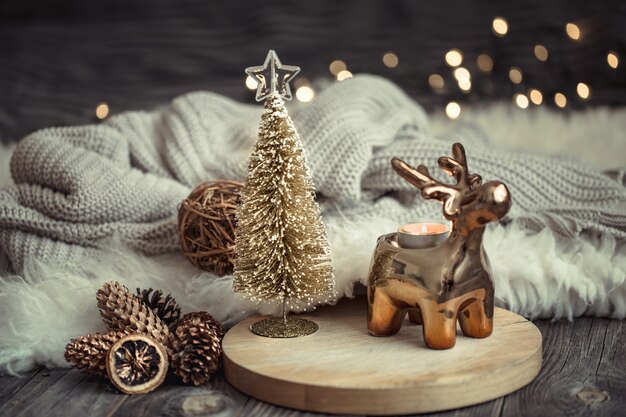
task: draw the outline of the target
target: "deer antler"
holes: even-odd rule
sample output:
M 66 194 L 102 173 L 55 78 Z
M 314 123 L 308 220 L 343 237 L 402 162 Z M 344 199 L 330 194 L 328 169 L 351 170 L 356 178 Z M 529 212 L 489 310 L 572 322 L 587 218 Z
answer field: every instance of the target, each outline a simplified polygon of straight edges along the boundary
M 455 143 L 452 147 L 454 158 L 447 157 L 443 156 L 438 159 L 438 164 L 447 174 L 455 177 L 457 181 L 457 186 L 469 191 L 480 186 L 482 182 L 482 178 L 477 174 L 469 174 L 464 147 L 459 143 Z
M 422 191 L 422 197 L 429 199 L 436 199 L 442 201 L 456 192 L 453 186 L 442 183 L 431 176 L 426 166 L 420 165 L 415 169 L 413 168 L 405 162 L 397 158 L 393 158 L 391 162 L 392 166 L 397 173 L 404 179 Z
M 448 218 L 452 218 L 458 214 L 460 209 L 460 200 L 457 196 L 464 192 L 472 190 L 479 187 L 482 182 L 480 175 L 476 174 L 469 174 L 467 164 L 464 147 L 459 143 L 455 143 L 452 147 L 453 157 L 439 157 L 438 162 L 439 166 L 448 174 L 456 178 L 457 184 L 454 185 L 442 183 L 431 176 L 426 166 L 420 164 L 416 169 L 399 159 L 393 158 L 391 162 L 393 168 L 399 175 L 413 185 L 420 189 L 423 197 L 427 199 L 435 199 L 443 202 L 444 206 L 444 213 Z
M 394 170 L 404 179 L 416 187 L 422 189 L 425 185 L 435 181 L 428 173 L 427 168 L 422 165 L 415 169 L 403 161 L 398 158 L 392 158 L 391 163 Z M 421 172 L 425 170 L 425 173 Z

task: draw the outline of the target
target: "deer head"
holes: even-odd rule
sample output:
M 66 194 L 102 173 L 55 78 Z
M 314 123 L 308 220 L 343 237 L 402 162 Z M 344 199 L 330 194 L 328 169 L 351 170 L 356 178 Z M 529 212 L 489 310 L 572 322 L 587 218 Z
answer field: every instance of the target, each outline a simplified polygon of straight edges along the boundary
M 511 206 L 511 199 L 508 189 L 505 184 L 499 181 L 493 181 L 483 184 L 479 174 L 469 174 L 464 147 L 459 142 L 452 145 L 453 158 L 444 156 L 438 159 L 438 165 L 449 175 L 455 177 L 457 184 L 447 184 L 434 179 L 424 165 L 419 165 L 416 169 L 399 159 L 393 158 L 391 162 L 393 168 L 400 176 L 419 189 L 424 198 L 438 200 L 443 203 L 443 213 L 445 218 L 453 222 L 453 229 L 457 230 L 464 235 L 473 229 L 480 228 L 486 224 L 504 217 Z

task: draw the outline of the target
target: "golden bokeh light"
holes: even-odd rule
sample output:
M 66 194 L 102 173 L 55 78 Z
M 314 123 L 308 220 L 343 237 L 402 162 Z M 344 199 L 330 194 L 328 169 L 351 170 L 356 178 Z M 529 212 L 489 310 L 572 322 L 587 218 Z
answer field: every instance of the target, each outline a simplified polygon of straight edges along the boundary
M 534 104 L 536 105 L 540 105 L 541 104 L 543 100 L 543 96 L 541 92 L 539 90 L 535 89 L 531 89 L 529 92 L 530 101 Z
M 337 80 L 342 81 L 346 79 L 351 78 L 353 75 L 350 71 L 346 70 L 342 70 L 344 71 L 340 71 L 337 75 Z
M 382 59 L 385 66 L 389 68 L 394 68 L 398 66 L 399 60 L 396 54 L 392 52 L 388 52 L 384 54 Z
M 529 101 L 525 94 L 516 94 L 514 97 L 515 104 L 519 107 L 523 109 L 527 108 L 529 104 Z
M 466 93 L 470 91 L 472 85 L 470 80 L 468 79 L 462 79 L 458 81 L 458 85 L 461 90 Z
M 548 60 L 549 54 L 547 49 L 544 45 L 538 44 L 534 46 L 534 53 L 536 58 L 540 61 L 544 62 Z
M 590 96 L 591 92 L 589 86 L 586 84 L 581 82 L 577 84 L 577 86 L 576 90 L 578 95 L 583 99 L 588 99 Z
M 460 66 L 463 60 L 463 56 L 461 51 L 457 49 L 452 49 L 447 52 L 445 56 L 445 60 L 448 65 L 452 67 L 455 67 Z
M 471 76 L 469 71 L 465 68 L 463 67 L 459 67 L 455 69 L 453 73 L 455 78 L 459 81 L 466 80 L 470 80 Z
M 446 105 L 445 112 L 447 116 L 447 117 L 453 120 L 456 119 L 460 116 L 461 112 L 461 107 L 458 103 L 454 102 L 450 102 Z
M 512 67 L 509 71 L 509 77 L 512 82 L 516 84 L 520 84 L 521 83 L 523 78 L 522 73 L 520 69 L 516 67 Z
M 496 36 L 501 37 L 505 36 L 508 31 L 508 23 L 505 18 L 501 17 L 496 17 L 495 19 L 494 17 L 492 24 L 492 28 L 493 32 Z
M 619 59 L 617 53 L 613 51 L 610 51 L 607 55 L 607 62 L 610 67 L 614 69 L 618 68 L 619 63 Z
M 561 93 L 556 93 L 554 97 L 555 104 L 559 107 L 562 108 L 566 107 L 567 103 L 567 99 L 565 95 Z
M 310 87 L 305 85 L 300 87 L 296 90 L 296 98 L 301 102 L 309 102 L 313 99 L 315 94 L 314 90 Z
M 579 27 L 576 24 L 572 23 L 567 23 L 565 29 L 568 36 L 573 40 L 579 40 L 581 36 L 581 32 Z
M 245 84 L 247 88 L 251 90 L 255 90 L 257 87 L 258 83 L 255 78 L 252 77 L 248 75 L 245 81 Z
M 493 60 L 489 55 L 485 54 L 480 54 L 477 58 L 477 65 L 480 70 L 484 72 L 490 72 L 493 68 L 493 64 L 494 66 Z
M 102 120 L 106 118 L 109 114 L 109 107 L 107 103 L 102 102 L 97 105 L 95 112 L 97 119 Z
M 438 74 L 433 74 L 428 77 L 428 82 L 431 87 L 432 88 L 436 90 L 442 89 L 445 85 L 443 77 Z
M 346 66 L 345 62 L 344 62 L 340 60 L 335 60 L 330 63 L 329 68 L 330 73 L 336 76 L 341 72 L 347 70 L 347 66 Z

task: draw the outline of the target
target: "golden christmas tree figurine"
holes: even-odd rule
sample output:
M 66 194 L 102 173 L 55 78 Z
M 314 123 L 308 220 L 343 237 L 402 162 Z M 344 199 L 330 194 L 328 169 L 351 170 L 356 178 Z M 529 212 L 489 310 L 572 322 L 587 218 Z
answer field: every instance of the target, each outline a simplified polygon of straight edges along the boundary
M 314 187 L 298 134 L 284 106 L 283 98 L 290 99 L 291 95 L 288 83 L 298 71 L 298 67 L 282 65 L 274 51 L 270 51 L 263 67 L 249 67 L 246 72 L 258 80 L 257 101 L 265 100 L 265 111 L 262 117 L 258 140 L 250 157 L 247 180 L 241 192 L 241 203 L 237 210 L 236 248 L 234 289 L 255 301 L 282 302 L 283 314 L 281 318 L 269 318 L 255 323 L 251 328 L 254 333 L 270 337 L 294 337 L 314 333 L 318 326 L 311 321 L 286 315 L 294 305 L 307 306 L 331 300 L 335 296 L 334 280 L 326 231 L 320 217 L 319 207 L 314 199 Z

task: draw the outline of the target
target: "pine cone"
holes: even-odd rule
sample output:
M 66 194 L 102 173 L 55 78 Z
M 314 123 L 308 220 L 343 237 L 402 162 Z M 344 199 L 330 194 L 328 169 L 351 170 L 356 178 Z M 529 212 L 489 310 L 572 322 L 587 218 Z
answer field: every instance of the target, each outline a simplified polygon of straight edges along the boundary
M 140 333 L 149 335 L 157 341 L 161 343 L 167 348 L 169 347 L 170 332 L 166 324 L 149 308 L 145 305 L 140 298 L 130 292 L 128 288 L 116 282 L 105 283 L 97 292 L 97 304 L 104 322 L 108 325 L 109 329 L 122 331 L 128 333 Z
M 209 324 L 201 320 L 190 319 L 184 324 L 179 325 L 172 337 L 172 344 L 175 354 L 172 356 L 171 365 L 174 374 L 182 378 L 183 382 L 187 384 L 191 383 L 197 386 L 206 383 L 210 377 L 218 368 L 222 350 L 219 338 L 217 334 Z
M 181 309 L 170 293 L 163 297 L 163 292 L 160 290 L 154 290 L 151 288 L 142 290 L 137 287 L 137 295 L 142 299 L 143 303 L 147 306 L 172 330 L 177 326 L 181 313 Z
M 213 330 L 216 334 L 220 340 L 224 337 L 225 332 L 221 323 L 207 312 L 201 311 L 199 312 L 194 312 L 185 314 L 180 320 L 179 325 L 186 325 L 193 324 L 197 325 L 198 323 L 203 322 L 207 324 L 209 328 Z
M 88 334 L 71 340 L 66 346 L 64 355 L 67 362 L 74 367 L 82 370 L 89 374 L 93 374 L 106 376 L 106 360 L 108 352 L 114 343 L 126 335 L 126 333 L 119 331 L 112 331 L 107 333 Z

